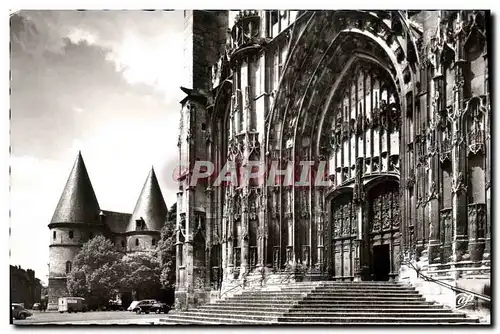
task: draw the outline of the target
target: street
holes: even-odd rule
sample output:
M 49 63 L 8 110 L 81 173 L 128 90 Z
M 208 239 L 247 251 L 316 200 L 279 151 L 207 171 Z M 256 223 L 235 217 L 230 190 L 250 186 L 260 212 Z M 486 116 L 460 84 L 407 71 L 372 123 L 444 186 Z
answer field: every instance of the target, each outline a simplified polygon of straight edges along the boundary
M 165 314 L 144 314 L 138 315 L 133 312 L 125 311 L 106 311 L 78 313 L 71 313 L 47 312 L 32 311 L 34 315 L 24 320 L 14 320 L 13 325 L 41 325 L 54 324 L 67 325 L 71 324 L 78 325 L 85 325 L 94 324 L 101 325 L 124 324 L 130 324 L 147 325 L 158 324 L 160 318 L 165 316 Z

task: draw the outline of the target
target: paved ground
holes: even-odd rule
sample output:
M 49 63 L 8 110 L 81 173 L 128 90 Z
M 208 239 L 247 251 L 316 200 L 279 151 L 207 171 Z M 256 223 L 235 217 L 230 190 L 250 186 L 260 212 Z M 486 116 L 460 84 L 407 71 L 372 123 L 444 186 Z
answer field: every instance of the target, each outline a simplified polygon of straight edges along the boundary
M 14 325 L 40 325 L 55 324 L 66 325 L 70 324 L 81 325 L 96 324 L 100 325 L 123 324 L 136 324 L 145 325 L 158 324 L 161 317 L 166 315 L 150 314 L 144 314 L 138 315 L 132 312 L 124 311 L 111 311 L 76 313 L 67 314 L 67 313 L 60 314 L 59 312 L 45 312 L 33 311 L 33 316 L 23 320 L 14 320 Z

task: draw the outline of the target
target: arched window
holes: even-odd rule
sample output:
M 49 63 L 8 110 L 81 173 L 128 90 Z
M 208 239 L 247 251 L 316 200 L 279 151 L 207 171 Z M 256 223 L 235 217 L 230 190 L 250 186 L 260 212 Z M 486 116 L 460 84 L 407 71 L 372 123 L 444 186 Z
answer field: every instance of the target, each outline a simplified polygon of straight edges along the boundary
M 121 247 L 124 248 L 125 248 L 125 241 L 122 240 L 121 243 Z
M 152 246 L 155 246 L 156 244 L 156 240 L 154 239 L 152 239 Z
M 136 238 L 135 243 L 136 246 L 139 246 L 139 239 Z
M 72 230 L 70 230 L 69 233 L 69 238 L 72 239 L 73 239 L 73 237 L 74 235 Z
M 70 273 L 72 269 L 72 265 L 71 261 L 67 261 L 66 264 L 66 274 Z
M 56 237 L 56 231 L 53 231 L 53 238 L 55 241 Z

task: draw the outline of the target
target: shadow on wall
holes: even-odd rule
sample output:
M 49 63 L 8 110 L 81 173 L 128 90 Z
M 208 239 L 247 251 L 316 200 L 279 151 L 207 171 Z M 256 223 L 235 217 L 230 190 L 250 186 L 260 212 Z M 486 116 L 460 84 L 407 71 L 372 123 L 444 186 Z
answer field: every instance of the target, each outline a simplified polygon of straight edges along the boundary
M 483 309 L 488 309 L 490 312 L 491 310 L 491 302 L 483 301 L 485 300 L 479 300 L 478 304 L 478 308 Z M 483 288 L 482 294 L 487 296 L 491 298 L 491 288 L 490 284 L 486 284 Z

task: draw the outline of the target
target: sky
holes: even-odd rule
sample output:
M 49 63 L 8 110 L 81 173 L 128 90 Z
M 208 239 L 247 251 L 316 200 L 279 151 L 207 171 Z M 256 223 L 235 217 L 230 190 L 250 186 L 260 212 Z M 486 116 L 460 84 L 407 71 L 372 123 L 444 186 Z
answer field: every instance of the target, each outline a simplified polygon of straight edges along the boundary
M 183 46 L 183 11 L 22 11 L 11 17 L 11 100 L 10 210 L 10 263 L 35 270 L 36 276 L 47 284 L 50 233 L 48 226 L 79 150 L 82 154 L 101 209 L 131 213 L 151 167 L 155 169 L 167 206 L 174 204 L 177 186 L 172 177 L 172 172 L 177 162 L 177 141 L 180 107 L 179 102 L 183 96 L 178 79 L 182 76 Z

